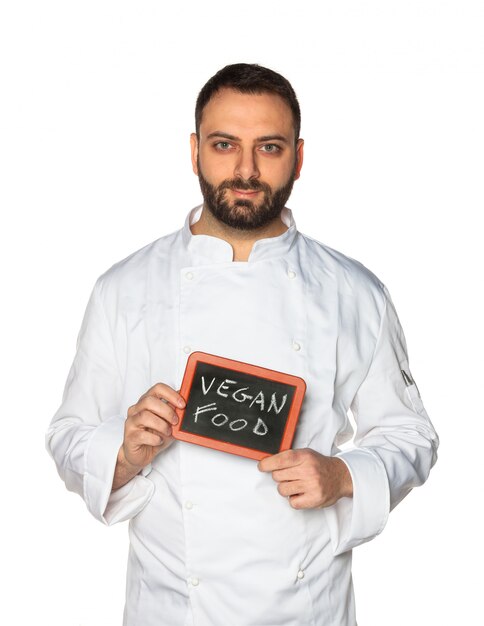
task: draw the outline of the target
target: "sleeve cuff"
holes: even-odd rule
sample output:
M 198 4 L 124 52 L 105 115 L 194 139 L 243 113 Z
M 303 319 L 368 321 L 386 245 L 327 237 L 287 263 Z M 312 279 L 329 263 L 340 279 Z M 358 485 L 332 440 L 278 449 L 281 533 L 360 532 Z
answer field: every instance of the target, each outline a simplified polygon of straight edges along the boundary
M 85 463 L 83 483 L 84 499 L 89 510 L 95 518 L 108 525 L 123 521 L 132 517 L 141 511 L 151 498 L 154 491 L 153 483 L 145 477 L 149 472 L 150 466 L 144 469 L 142 474 L 136 476 L 120 489 L 112 493 L 112 485 L 118 452 L 123 440 L 125 419 L 119 415 L 104 422 L 96 428 L 90 438 L 85 455 Z
M 355 547 L 372 539 L 381 533 L 387 522 L 390 509 L 390 495 L 387 475 L 382 461 L 368 448 L 360 448 L 340 453 L 336 456 L 348 466 L 353 482 L 353 498 L 342 498 L 334 505 L 326 510 L 333 548 L 335 555 L 341 554 Z

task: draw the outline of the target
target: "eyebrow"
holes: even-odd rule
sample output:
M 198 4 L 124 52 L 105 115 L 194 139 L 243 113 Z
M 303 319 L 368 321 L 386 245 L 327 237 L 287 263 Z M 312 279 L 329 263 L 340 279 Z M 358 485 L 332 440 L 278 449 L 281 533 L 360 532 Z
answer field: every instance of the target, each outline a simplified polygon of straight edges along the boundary
M 216 131 L 207 135 L 207 139 L 213 138 L 215 137 L 219 137 L 227 139 L 234 141 L 242 141 L 241 138 L 222 131 Z M 287 138 L 285 136 L 278 134 L 268 135 L 257 137 L 256 141 L 260 142 L 267 141 L 272 141 L 277 140 L 285 143 L 289 143 Z

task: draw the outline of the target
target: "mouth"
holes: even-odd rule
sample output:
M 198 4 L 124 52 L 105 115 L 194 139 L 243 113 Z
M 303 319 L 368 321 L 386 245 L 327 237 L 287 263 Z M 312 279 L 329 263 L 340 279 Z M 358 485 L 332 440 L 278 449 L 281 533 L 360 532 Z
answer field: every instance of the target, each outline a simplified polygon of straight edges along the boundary
M 255 196 L 260 193 L 260 190 L 247 190 L 231 189 L 235 196 L 242 198 L 250 198 Z

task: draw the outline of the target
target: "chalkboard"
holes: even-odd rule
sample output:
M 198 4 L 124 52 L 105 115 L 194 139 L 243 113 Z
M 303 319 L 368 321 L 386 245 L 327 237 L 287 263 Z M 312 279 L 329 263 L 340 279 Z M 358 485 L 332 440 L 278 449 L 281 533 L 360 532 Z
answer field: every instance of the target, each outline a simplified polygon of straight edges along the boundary
M 292 375 L 202 352 L 193 352 L 188 359 L 180 393 L 186 402 L 186 408 L 176 410 L 180 421 L 173 429 L 173 436 L 178 439 L 259 460 L 267 456 L 290 448 L 297 422 L 306 387 L 304 380 Z

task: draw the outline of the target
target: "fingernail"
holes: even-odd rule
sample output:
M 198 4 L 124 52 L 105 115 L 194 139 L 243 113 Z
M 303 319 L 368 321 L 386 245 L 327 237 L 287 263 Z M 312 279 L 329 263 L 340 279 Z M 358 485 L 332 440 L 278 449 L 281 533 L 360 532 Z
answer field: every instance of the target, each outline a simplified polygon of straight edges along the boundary
M 185 405 L 185 401 L 183 399 L 179 399 L 177 403 L 178 406 L 180 407 L 184 407 Z

